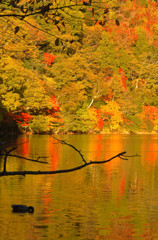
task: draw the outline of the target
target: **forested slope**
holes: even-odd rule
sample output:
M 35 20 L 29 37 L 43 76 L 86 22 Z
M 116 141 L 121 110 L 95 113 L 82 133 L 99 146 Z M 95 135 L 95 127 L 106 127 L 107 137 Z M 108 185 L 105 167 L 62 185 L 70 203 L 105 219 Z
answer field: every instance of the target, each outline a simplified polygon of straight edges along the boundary
M 48 1 L 22 0 L 18 1 L 2 0 L 0 4 L 0 121 L 1 129 L 15 123 L 21 132 L 49 133 L 123 133 L 158 132 L 158 5 L 157 1 L 137 0 L 116 0 L 80 1 L 72 0 Z

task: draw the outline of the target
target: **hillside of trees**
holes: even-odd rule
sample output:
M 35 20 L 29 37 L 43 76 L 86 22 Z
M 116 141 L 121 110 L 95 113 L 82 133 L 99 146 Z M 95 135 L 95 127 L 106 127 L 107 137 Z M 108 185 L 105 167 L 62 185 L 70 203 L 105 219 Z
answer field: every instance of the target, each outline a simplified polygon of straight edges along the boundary
M 22 132 L 45 133 L 121 133 L 158 132 L 158 2 L 151 0 L 100 0 L 96 1 L 90 0 L 79 1 L 75 0 L 38 1 L 34 0 L 1 0 L 0 5 L 0 128 L 0 133 L 7 129 Z

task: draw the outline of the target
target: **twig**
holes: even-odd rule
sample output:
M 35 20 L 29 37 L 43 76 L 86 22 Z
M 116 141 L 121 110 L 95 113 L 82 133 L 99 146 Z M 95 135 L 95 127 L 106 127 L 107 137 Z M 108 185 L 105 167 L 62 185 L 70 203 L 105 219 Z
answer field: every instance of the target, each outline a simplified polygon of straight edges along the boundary
M 8 154 L 8 156 L 13 157 L 19 158 L 22 159 L 29 161 L 41 163 L 48 164 L 48 162 L 43 161 L 39 161 L 38 159 L 43 158 L 49 158 L 47 157 L 41 157 L 43 156 L 37 157 L 37 159 L 34 159 L 28 158 L 21 156 L 12 154 Z M 0 155 L 4 155 L 6 154 L 2 154 Z
M 40 161 L 38 160 L 41 158 L 48 158 L 46 157 L 39 157 L 36 159 L 32 159 L 21 156 L 20 156 L 13 154 L 9 154 L 17 148 L 18 147 L 13 147 L 12 149 L 8 150 L 5 148 L 4 143 L 1 143 L 0 141 L 0 156 L 4 156 L 3 172 L 1 173 L 5 173 L 7 172 L 6 169 L 7 163 L 7 159 L 9 156 L 19 158 L 30 161 L 41 163 L 48 164 L 48 162 Z
M 4 160 L 3 170 L 4 174 L 6 172 L 6 168 L 7 158 L 10 152 L 14 151 L 16 148 L 16 147 L 13 148 L 8 151 L 3 147 L 3 148 L 6 152 Z
M 134 155 L 130 155 L 132 156 L 129 155 L 124 156 L 128 158 L 133 157 L 142 157 L 140 155 L 136 154 Z
M 66 141 L 62 140 L 59 139 L 53 136 L 53 138 L 62 144 L 64 144 L 71 147 L 72 148 L 77 152 L 78 152 L 82 159 L 85 164 L 87 163 L 85 159 L 84 158 L 83 153 L 82 155 L 81 150 L 79 150 L 74 146 L 70 144 L 69 145 Z
M 2 154 L 3 150 L 5 152 L 4 157 L 5 155 L 4 159 L 3 170 L 4 174 L 6 172 L 6 168 L 7 158 L 10 152 L 11 152 L 16 149 L 15 147 L 11 149 L 8 151 L 7 150 L 4 146 L 4 144 L 2 143 L 0 143 L 0 147 L 1 147 L 0 151 L 0 155 L 4 155 Z
M 128 158 L 126 158 L 119 156 L 120 159 L 124 160 L 128 160 Z

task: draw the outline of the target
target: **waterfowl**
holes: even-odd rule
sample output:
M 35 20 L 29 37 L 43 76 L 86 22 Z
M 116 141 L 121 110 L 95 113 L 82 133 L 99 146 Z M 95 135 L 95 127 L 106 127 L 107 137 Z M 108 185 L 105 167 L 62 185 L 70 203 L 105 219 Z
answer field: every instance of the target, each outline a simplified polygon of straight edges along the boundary
M 19 204 L 15 205 L 12 205 L 13 211 L 14 212 L 24 213 L 28 212 L 29 213 L 33 213 L 34 212 L 34 208 L 32 206 L 28 206 Z

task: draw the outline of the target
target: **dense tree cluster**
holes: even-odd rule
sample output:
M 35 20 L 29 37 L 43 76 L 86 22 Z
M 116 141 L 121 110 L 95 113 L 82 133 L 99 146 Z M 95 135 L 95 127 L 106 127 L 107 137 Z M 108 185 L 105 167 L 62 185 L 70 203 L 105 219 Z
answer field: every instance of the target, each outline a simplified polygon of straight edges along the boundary
M 23 132 L 29 131 L 37 133 L 49 132 L 54 133 L 103 133 L 118 132 L 123 133 L 158 132 L 158 6 L 157 1 L 149 0 L 90 0 L 56 0 L 52 1 L 18 0 L 0 0 L 0 110 L 0 122 L 1 126 L 7 125 L 14 122 L 18 125 L 19 130 Z

